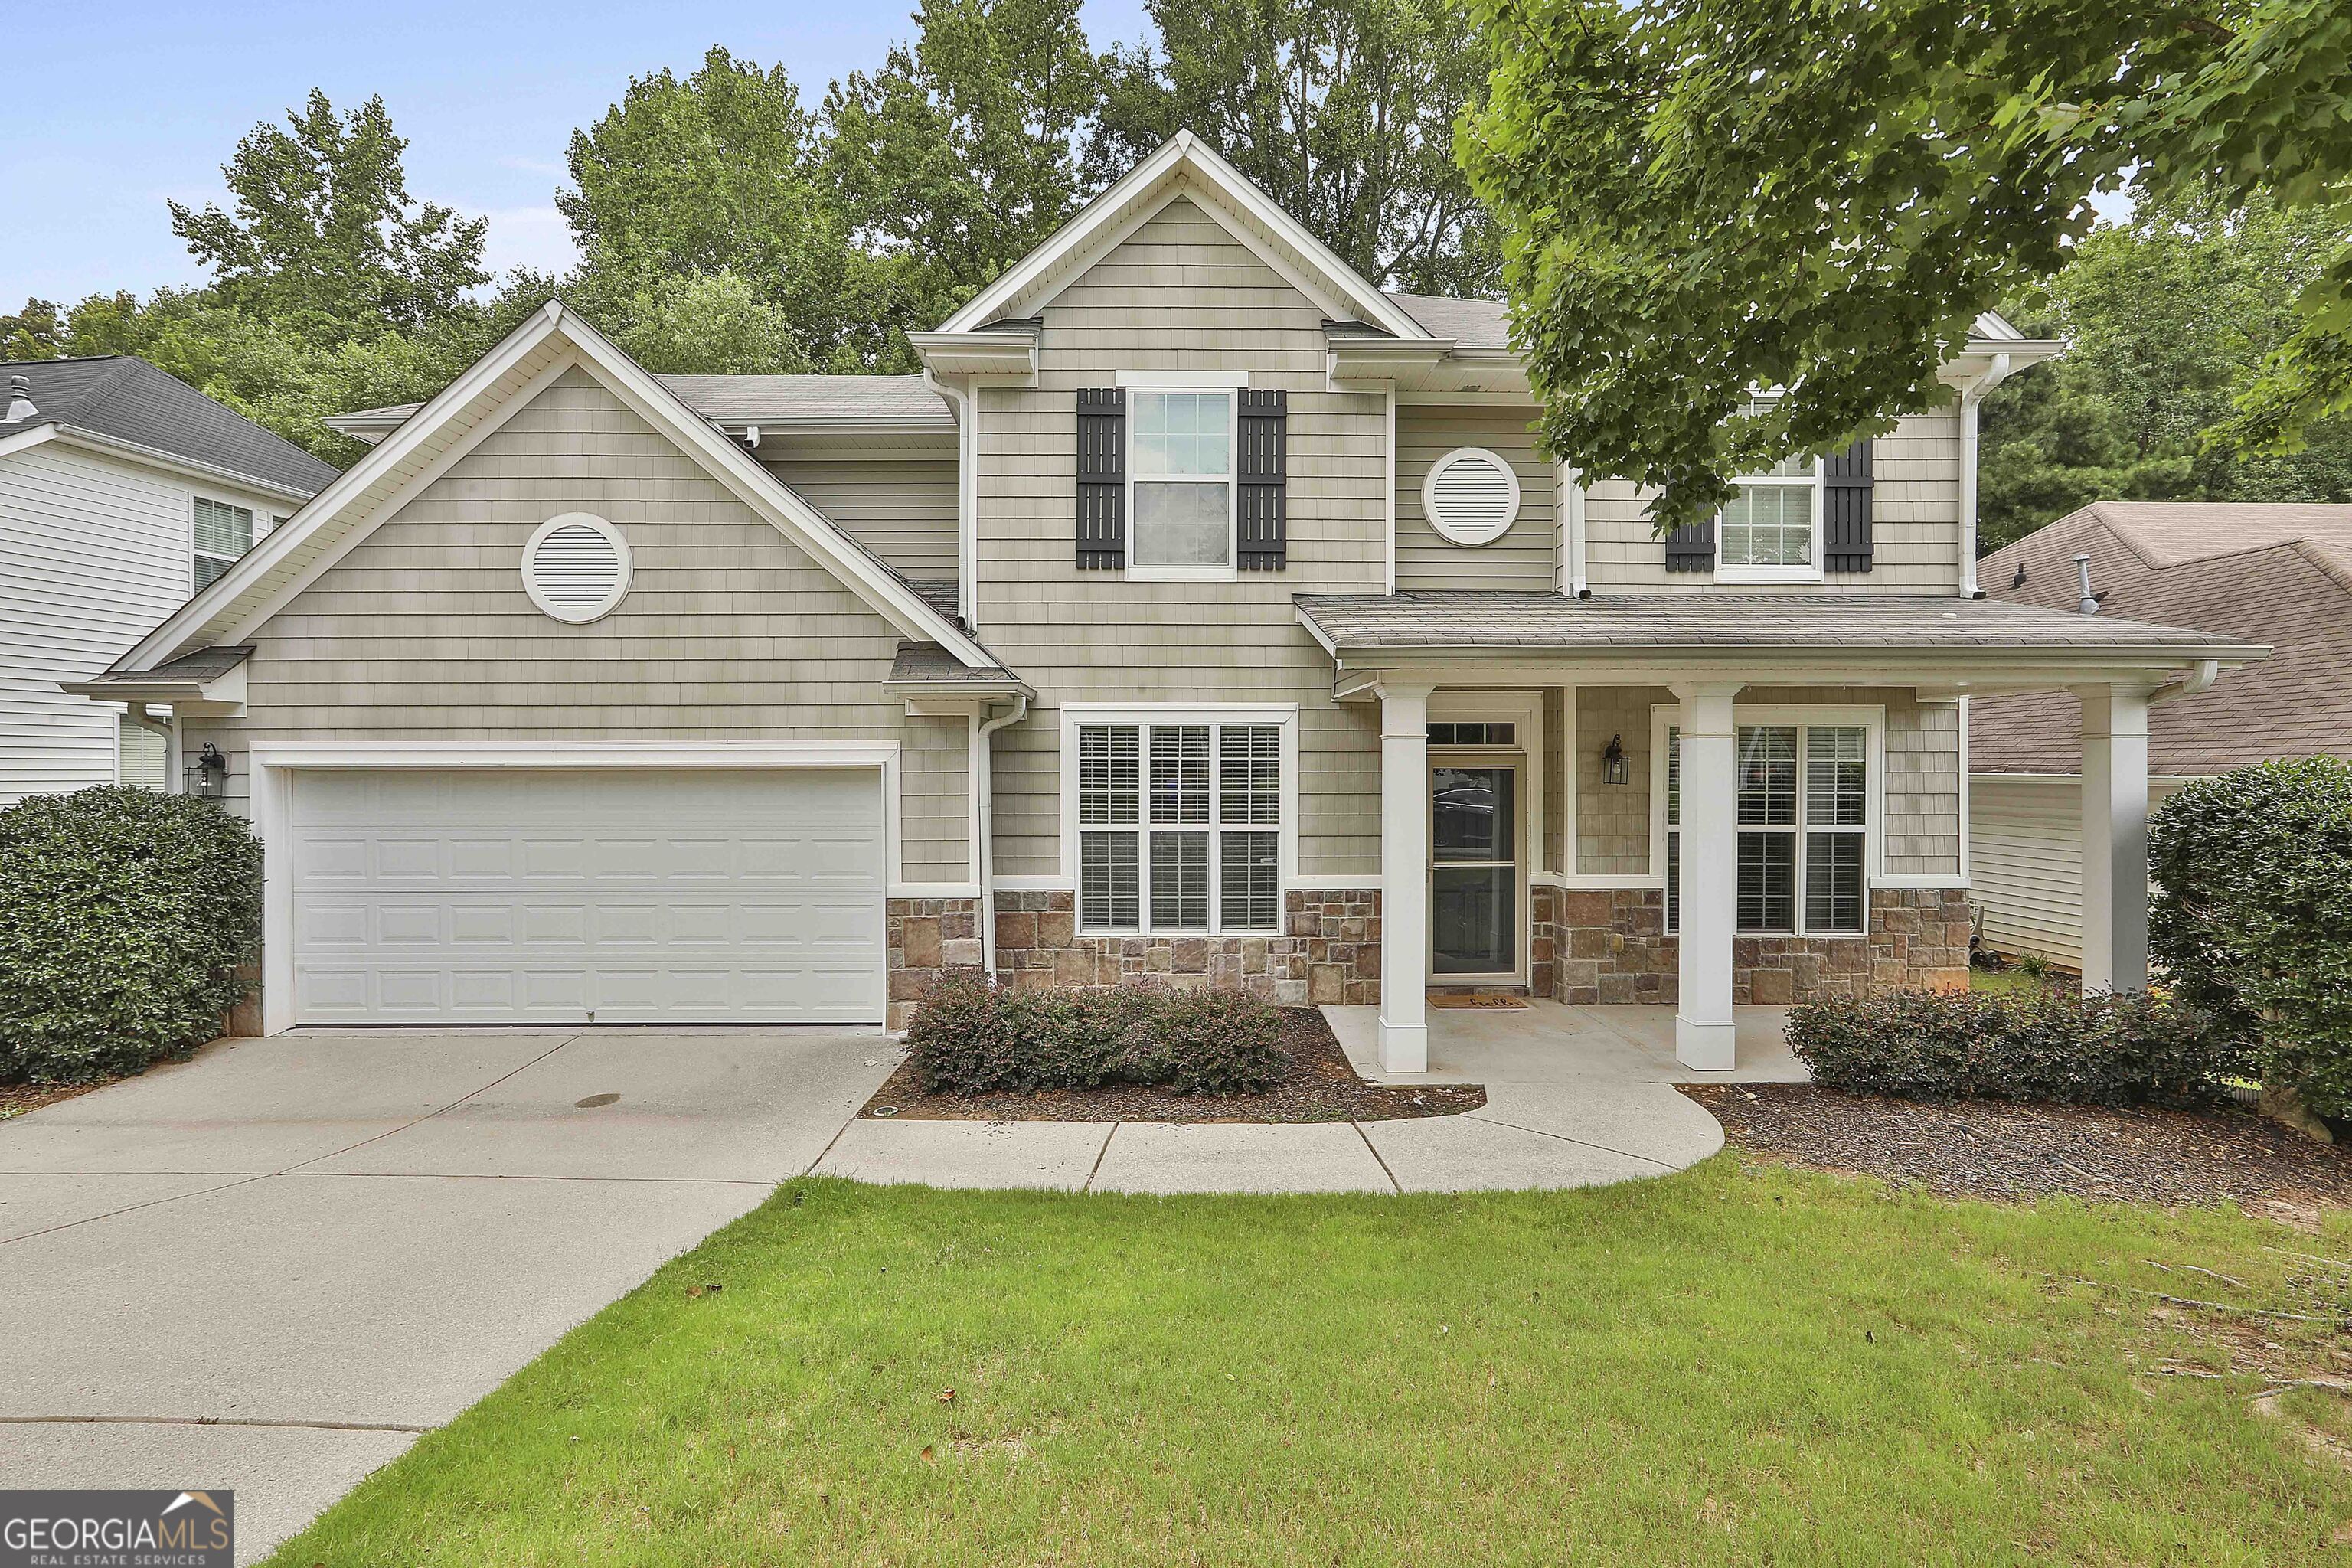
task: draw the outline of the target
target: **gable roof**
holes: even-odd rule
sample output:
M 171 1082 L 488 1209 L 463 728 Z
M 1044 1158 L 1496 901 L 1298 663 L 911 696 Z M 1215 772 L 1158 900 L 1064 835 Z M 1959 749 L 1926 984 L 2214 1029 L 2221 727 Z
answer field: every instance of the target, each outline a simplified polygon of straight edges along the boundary
M 2094 591 L 2105 594 L 2102 614 L 2085 621 L 2130 616 L 2189 626 L 2273 646 L 2271 658 L 2226 671 L 2209 690 L 2161 703 L 2149 712 L 2149 768 L 2159 776 L 2199 776 L 2272 759 L 2352 752 L 2352 506 L 2102 501 L 2058 520 L 1981 560 L 1979 578 L 1992 599 L 2071 610 L 2080 597 L 2075 554 L 2090 555 Z M 2078 773 L 2082 766 L 2076 700 L 2059 694 L 1984 699 L 1971 706 L 1971 769 L 1978 773 Z
M 953 418 L 946 400 L 919 374 L 661 374 L 655 377 L 698 415 L 723 426 L 760 426 L 795 430 L 821 430 L 878 424 L 953 429 Z M 349 411 L 325 418 L 328 426 L 371 444 L 391 432 L 424 405 L 414 403 Z
M 935 642 L 969 668 L 997 669 L 997 662 L 949 617 L 777 479 L 736 443 L 577 316 L 553 300 L 528 319 L 360 460 L 117 661 L 114 669 L 145 671 L 198 647 L 240 643 L 502 422 L 501 410 L 526 401 L 573 364 L 583 367 L 910 640 Z
M 1213 211 L 1239 238 L 1337 319 L 1361 319 L 1398 337 L 1426 340 L 1432 333 L 1189 131 L 1181 131 L 1084 205 L 1076 216 L 940 325 L 941 334 L 977 331 L 1003 318 L 1030 316 L 1097 258 L 1177 195 L 1190 195 Z
M 89 358 L 11 362 L 0 365 L 0 376 L 23 379 L 37 412 L 28 418 L 0 422 L 0 440 L 48 426 L 173 458 L 291 497 L 309 497 L 333 480 L 339 470 L 137 356 L 113 355 Z

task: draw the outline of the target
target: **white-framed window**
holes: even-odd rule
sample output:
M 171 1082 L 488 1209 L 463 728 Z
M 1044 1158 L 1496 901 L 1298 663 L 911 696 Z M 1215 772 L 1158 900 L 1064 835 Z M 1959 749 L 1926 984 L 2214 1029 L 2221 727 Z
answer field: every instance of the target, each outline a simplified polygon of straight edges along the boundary
M 1811 458 L 1791 458 L 1763 473 L 1737 476 L 1731 481 L 1738 489 L 1717 517 L 1717 577 L 1723 582 L 1814 582 L 1821 577 L 1822 492 L 1820 460 Z M 1745 412 L 1759 413 L 1763 405 L 1751 402 Z
M 1247 384 L 1246 375 L 1220 373 L 1120 375 L 1128 393 L 1128 574 L 1132 579 L 1223 580 L 1236 575 L 1236 504 L 1237 389 Z
M 1756 714 L 1738 718 L 1735 744 L 1737 836 L 1736 926 L 1742 934 L 1861 934 L 1867 925 L 1878 775 L 1883 772 L 1878 719 L 1867 710 L 1851 713 Z M 1668 931 L 1680 930 L 1682 801 L 1679 727 L 1661 710 L 1659 831 L 1662 836 Z
M 1075 716 L 1069 721 L 1065 765 L 1075 770 L 1068 789 L 1080 931 L 1091 933 L 1275 933 L 1280 931 L 1286 843 L 1289 828 L 1289 715 L 1271 712 L 1223 716 L 1187 711 L 1156 715 Z
M 197 496 L 193 499 L 194 577 L 195 590 L 200 591 L 219 578 L 253 543 L 253 514 L 250 510 Z

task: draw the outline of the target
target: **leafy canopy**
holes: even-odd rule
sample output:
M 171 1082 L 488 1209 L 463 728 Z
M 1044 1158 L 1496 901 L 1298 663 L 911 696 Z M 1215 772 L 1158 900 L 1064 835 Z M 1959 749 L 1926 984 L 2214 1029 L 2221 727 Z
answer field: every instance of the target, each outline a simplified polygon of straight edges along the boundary
M 2343 210 L 2352 167 L 2352 9 L 2338 0 L 2226 0 L 2207 11 L 2154 0 L 1470 0 L 1499 62 L 1486 107 L 1466 121 L 1459 146 L 1474 184 L 1502 223 L 1515 327 L 1545 401 L 1549 446 L 1587 468 L 1659 487 L 1652 515 L 1662 529 L 1709 516 L 1729 494 L 1724 476 L 1794 454 L 1821 452 L 1948 397 L 1937 374 L 1979 312 L 2059 268 L 2091 221 L 2087 197 L 2131 177 L 2157 196 L 2200 186 L 2232 206 L 2259 189 L 2284 206 Z M 2314 418 L 2352 405 L 2352 249 L 2340 243 L 2297 302 L 2300 326 L 2237 405 L 2231 438 L 2243 446 L 2288 446 Z M 1761 414 L 1734 417 L 1752 386 L 1790 390 Z

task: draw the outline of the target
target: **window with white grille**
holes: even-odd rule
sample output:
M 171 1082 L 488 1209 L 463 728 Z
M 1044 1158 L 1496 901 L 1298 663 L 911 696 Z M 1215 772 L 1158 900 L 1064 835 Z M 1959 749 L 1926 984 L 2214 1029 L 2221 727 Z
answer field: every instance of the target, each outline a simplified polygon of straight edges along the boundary
M 1094 932 L 1274 932 L 1281 927 L 1280 852 L 1283 820 L 1282 736 L 1277 723 L 1194 721 L 1080 724 L 1076 731 L 1078 896 L 1080 929 Z
M 1519 510 L 1521 494 L 1518 478 L 1509 463 L 1493 451 L 1477 447 L 1461 447 L 1448 453 L 1433 465 L 1424 479 L 1422 494 L 1423 512 L 1435 531 L 1454 543 L 1474 546 L 1491 542 L 1509 530 Z
M 194 578 L 195 590 L 202 591 L 220 576 L 253 544 L 254 521 L 252 510 L 197 496 L 194 498 Z
M 1869 730 L 1845 722 L 1740 723 L 1736 731 L 1737 928 L 1742 932 L 1826 934 L 1863 932 L 1867 925 L 1869 826 Z M 1680 930 L 1682 806 L 1679 725 L 1669 724 L 1664 731 L 1667 931 Z
M 585 513 L 566 513 L 549 519 L 532 534 L 522 553 L 521 574 L 526 590 L 534 605 L 551 618 L 575 624 L 590 623 L 611 612 L 626 594 L 632 571 L 631 551 L 619 531 L 603 518 Z

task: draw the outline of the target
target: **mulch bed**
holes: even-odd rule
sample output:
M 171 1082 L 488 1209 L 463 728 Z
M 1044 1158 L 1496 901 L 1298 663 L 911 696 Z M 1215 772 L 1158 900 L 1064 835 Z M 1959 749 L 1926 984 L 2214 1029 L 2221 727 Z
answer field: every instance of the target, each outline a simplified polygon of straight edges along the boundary
M 93 1083 L 79 1084 L 0 1084 L 0 1122 L 87 1092 L 103 1085 Z
M 2250 1112 L 2123 1110 L 1974 1101 L 1932 1104 L 1844 1094 L 1813 1085 L 1694 1085 L 1682 1090 L 1715 1114 L 1733 1144 L 1802 1165 L 1880 1176 L 1955 1196 L 2026 1200 L 2062 1193 L 2088 1200 L 2202 1205 L 2228 1201 L 2291 1223 L 2304 1223 L 2318 1210 L 2352 1204 L 2352 1147 L 2318 1143 Z
M 1113 1084 L 1096 1089 L 1027 1092 L 1002 1091 L 969 1097 L 930 1093 L 923 1088 L 910 1063 L 899 1067 L 859 1114 L 897 1120 L 1109 1121 L 1174 1122 L 1316 1122 L 1409 1119 L 1461 1113 L 1485 1104 L 1484 1087 L 1465 1085 L 1391 1086 L 1370 1083 L 1355 1073 L 1320 1012 L 1312 1008 L 1279 1008 L 1292 1072 L 1283 1083 L 1265 1094 L 1225 1096 L 1185 1095 L 1161 1086 Z

